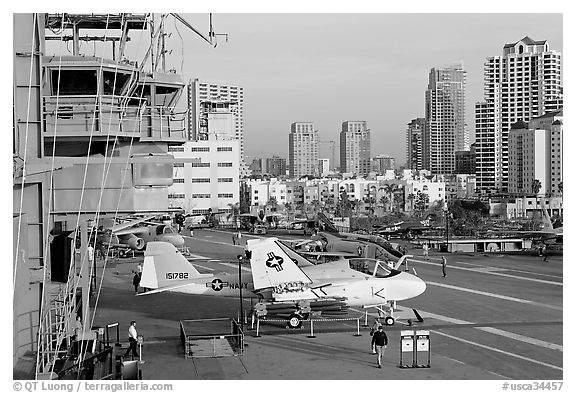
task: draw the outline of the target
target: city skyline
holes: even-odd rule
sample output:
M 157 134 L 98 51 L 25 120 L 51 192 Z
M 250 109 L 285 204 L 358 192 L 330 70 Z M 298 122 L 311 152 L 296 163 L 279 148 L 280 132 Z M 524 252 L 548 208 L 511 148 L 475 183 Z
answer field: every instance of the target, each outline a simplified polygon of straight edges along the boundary
M 174 33 L 167 43 L 167 50 L 174 50 L 167 67 L 181 70 L 186 80 L 196 78 L 242 86 L 245 92 L 245 155 L 255 157 L 288 156 L 288 136 L 292 122 L 314 122 L 322 141 L 337 140 L 341 123 L 348 120 L 366 120 L 372 131 L 372 156 L 387 154 L 397 158 L 400 165 L 406 161 L 406 125 L 414 118 L 423 117 L 428 74 L 432 68 L 460 62 L 467 74 L 465 119 L 472 143 L 474 139 L 474 103 L 483 100 L 483 68 L 486 58 L 501 52 L 504 45 L 528 36 L 535 40 L 547 40 L 553 50 L 563 51 L 562 14 L 213 14 L 214 32 L 228 34 L 228 42 L 219 36 L 215 50 L 181 25 L 177 28 L 185 43 L 184 56 L 177 54 L 179 35 Z M 207 14 L 181 14 L 195 26 L 206 26 Z M 167 32 L 175 31 L 173 23 L 167 23 Z M 283 143 L 269 144 L 270 138 Z
M 315 122 L 321 141 L 338 141 L 341 122 L 363 120 L 372 126 L 372 156 L 386 154 L 397 158 L 398 166 L 406 162 L 406 126 L 412 119 L 424 116 L 427 81 L 431 68 L 460 63 L 467 74 L 465 120 L 470 136 L 470 143 L 474 143 L 474 104 L 483 100 L 483 68 L 485 59 L 501 52 L 504 45 L 515 42 L 527 36 L 535 40 L 547 40 L 553 50 L 563 51 L 563 14 L 532 13 L 528 14 L 400 14 L 318 14 L 302 13 L 245 14 L 214 13 L 213 25 L 218 45 L 215 49 L 171 16 L 166 19 L 166 69 L 175 69 L 187 81 L 196 79 L 242 87 L 245 93 L 244 154 L 249 157 L 288 156 L 288 136 L 292 122 Z M 129 59 L 141 60 L 150 32 L 133 32 L 132 41 L 126 44 Z M 179 13 L 207 37 L 208 14 Z M 322 157 L 330 158 L 328 149 L 321 148 Z M 69 54 L 65 45 L 61 45 L 63 55 Z M 268 144 L 271 139 L 282 143 Z M 180 106 L 185 106 L 185 100 L 180 99 Z M 95 54 L 101 54 L 96 45 Z

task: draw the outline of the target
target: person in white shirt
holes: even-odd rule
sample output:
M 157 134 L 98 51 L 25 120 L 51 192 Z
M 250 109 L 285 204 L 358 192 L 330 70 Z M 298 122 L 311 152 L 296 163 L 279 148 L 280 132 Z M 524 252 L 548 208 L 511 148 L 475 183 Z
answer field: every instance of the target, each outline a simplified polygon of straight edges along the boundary
M 92 261 L 93 263 L 94 255 L 94 249 L 92 245 L 90 244 L 89 243 L 87 249 L 88 255 L 88 259 L 91 265 Z
M 137 357 L 139 356 L 137 352 L 137 337 L 136 325 L 136 321 L 132 320 L 130 324 L 130 326 L 128 330 L 129 336 L 129 341 L 130 345 L 126 352 L 125 351 L 124 357 L 127 357 L 130 351 L 132 351 L 132 358 Z

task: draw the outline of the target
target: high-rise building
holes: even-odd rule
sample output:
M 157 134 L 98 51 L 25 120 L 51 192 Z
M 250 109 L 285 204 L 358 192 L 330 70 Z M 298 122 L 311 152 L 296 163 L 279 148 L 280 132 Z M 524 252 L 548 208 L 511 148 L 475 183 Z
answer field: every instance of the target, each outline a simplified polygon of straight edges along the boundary
M 475 174 L 475 158 L 476 144 L 474 143 L 470 146 L 470 150 L 458 151 L 455 152 L 455 174 Z
M 366 121 L 346 121 L 342 123 L 342 128 L 340 134 L 340 169 L 342 173 L 354 173 L 360 175 L 367 175 L 370 171 L 370 131 L 367 127 Z
M 507 191 L 509 186 L 509 159 L 508 136 L 512 125 L 520 120 L 525 122 L 549 112 L 559 110 L 562 106 L 562 86 L 561 53 L 550 49 L 547 40 L 535 41 L 527 36 L 515 43 L 504 45 L 502 56 L 488 57 L 484 65 L 484 102 L 476 103 L 475 112 L 477 151 L 477 187 L 482 191 Z
M 375 172 L 379 174 L 385 174 L 387 170 L 395 170 L 395 158 L 387 155 L 379 155 L 372 158 L 372 167 L 371 169 Z
M 321 176 L 325 176 L 329 174 L 330 170 L 330 159 L 326 158 L 321 158 L 318 160 L 319 174 Z
M 235 139 L 239 140 L 240 148 L 241 170 L 241 175 L 247 174 L 247 166 L 245 162 L 244 147 L 244 128 L 243 115 L 244 93 L 243 87 L 217 82 L 206 82 L 196 79 L 188 85 L 188 104 L 190 109 L 188 119 L 189 139 L 192 141 L 201 140 L 205 140 L 206 130 L 210 123 L 215 124 L 210 129 L 219 129 L 223 132 L 230 133 Z M 229 118 L 226 113 L 232 114 L 232 124 L 223 128 L 221 116 L 227 123 Z
M 445 66 L 430 69 L 429 81 L 425 96 L 425 126 L 423 136 L 423 163 L 424 169 L 430 170 L 432 174 L 450 174 L 454 172 L 455 166 L 455 151 L 470 149 L 468 135 L 465 123 L 465 97 L 466 73 L 463 69 L 461 64 Z
M 272 176 L 276 177 L 285 176 L 286 174 L 286 159 L 275 155 L 270 158 L 266 158 L 265 162 L 266 162 L 265 169 L 266 167 L 266 172 Z
M 289 173 L 292 178 L 296 178 L 307 175 L 318 175 L 318 158 L 319 136 L 318 130 L 314 130 L 314 122 L 296 122 L 291 124 L 291 131 L 289 135 Z
M 407 124 L 407 168 L 415 170 L 419 170 L 423 169 L 423 158 L 422 139 L 425 126 L 425 118 L 416 118 Z

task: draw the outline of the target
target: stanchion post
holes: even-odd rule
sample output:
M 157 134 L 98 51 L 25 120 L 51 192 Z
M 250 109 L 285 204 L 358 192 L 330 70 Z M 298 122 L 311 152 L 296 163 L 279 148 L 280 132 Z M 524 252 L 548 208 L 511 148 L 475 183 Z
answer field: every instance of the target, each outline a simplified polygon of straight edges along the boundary
M 353 336 L 357 336 L 355 337 L 361 336 L 360 331 L 360 318 L 356 318 L 357 324 L 357 331 L 355 335 Z
M 142 360 L 142 355 L 143 341 L 143 337 L 142 335 L 138 335 L 137 338 L 137 343 L 139 347 L 139 363 L 142 364 L 146 362 Z
M 314 319 L 313 321 L 311 318 L 310 323 L 311 321 L 310 326 L 310 336 L 309 334 L 308 338 L 315 338 L 314 333 L 313 327 L 314 323 Z
M 367 327 L 368 325 L 368 310 L 365 310 L 364 321 L 363 327 Z
M 259 333 L 260 319 L 261 318 L 257 318 L 256 325 L 256 333 L 255 337 L 260 337 Z

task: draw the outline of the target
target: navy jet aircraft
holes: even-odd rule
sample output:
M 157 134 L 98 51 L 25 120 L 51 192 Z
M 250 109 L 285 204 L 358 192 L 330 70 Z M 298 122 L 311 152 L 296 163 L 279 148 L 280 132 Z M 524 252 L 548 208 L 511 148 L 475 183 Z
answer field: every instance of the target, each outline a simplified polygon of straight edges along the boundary
M 395 320 L 392 315 L 392 306 L 395 302 L 416 297 L 425 291 L 426 285 L 421 279 L 408 273 L 382 268 L 385 275 L 371 275 L 352 270 L 346 260 L 314 265 L 275 238 L 249 239 L 246 249 L 251 256 L 250 261 L 252 271 L 248 273 L 232 274 L 225 273 L 209 274 L 200 274 L 172 244 L 160 242 L 149 242 L 145 254 L 142 278 L 140 285 L 151 290 L 138 295 L 150 295 L 161 292 L 175 292 L 199 295 L 238 297 L 242 290 L 242 296 L 261 299 L 254 309 L 258 316 L 272 314 L 289 319 L 289 327 L 296 328 L 313 312 L 326 314 L 341 313 L 351 306 L 387 308 L 388 315 L 384 321 L 388 324 L 393 324 Z
M 152 221 L 156 216 L 148 216 L 119 223 L 111 219 L 101 219 L 101 229 L 97 239 L 105 245 L 109 244 L 114 247 L 126 247 L 138 251 L 143 251 L 147 243 L 156 241 L 167 242 L 176 247 L 181 247 L 185 244 L 183 237 L 175 231 L 171 225 L 163 223 L 157 223 Z

